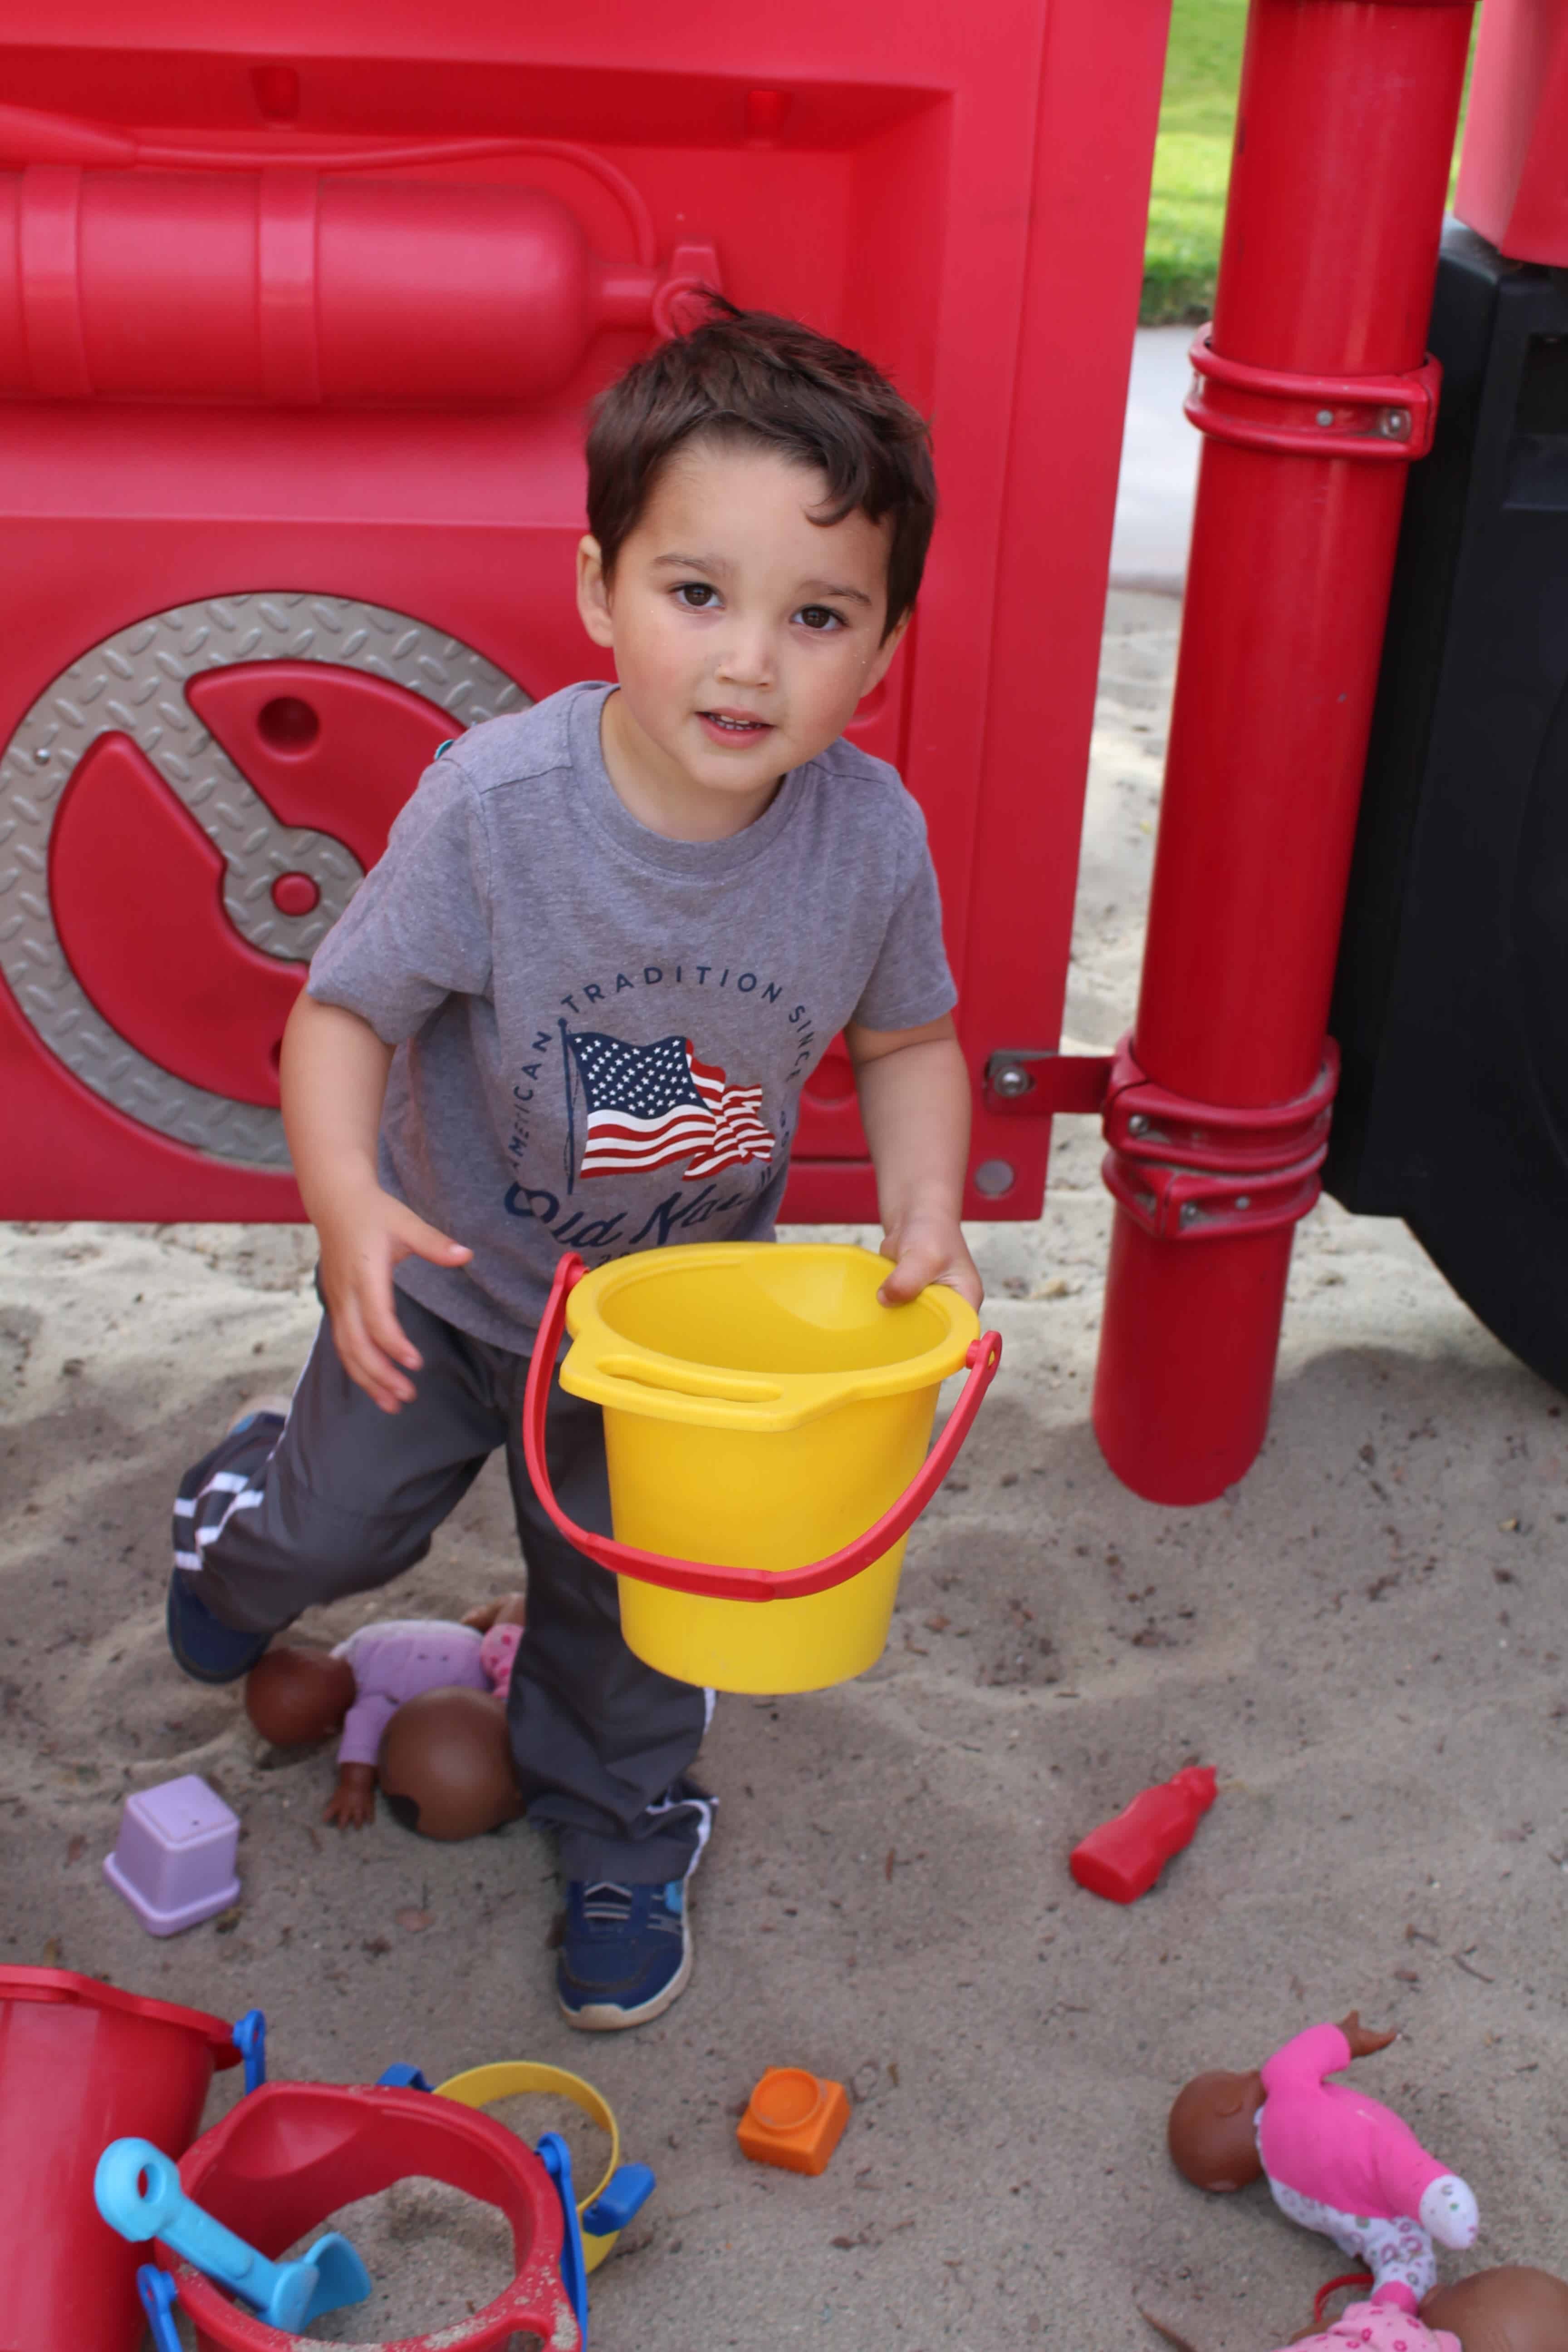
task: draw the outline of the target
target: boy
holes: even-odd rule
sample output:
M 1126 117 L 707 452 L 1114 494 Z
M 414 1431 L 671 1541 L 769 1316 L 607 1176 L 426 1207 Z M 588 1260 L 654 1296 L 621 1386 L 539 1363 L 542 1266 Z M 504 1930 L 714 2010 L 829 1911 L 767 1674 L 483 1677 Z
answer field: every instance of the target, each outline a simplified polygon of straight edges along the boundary
M 618 686 L 578 685 L 446 745 L 395 825 L 386 853 L 317 955 L 284 1039 L 283 1108 L 299 1186 L 319 1236 L 324 1320 L 287 1415 L 251 1412 L 185 1477 L 176 1507 L 169 1641 L 185 1671 L 214 1683 L 238 1678 L 300 1610 L 387 1583 L 416 1560 L 495 1446 L 505 1444 L 528 1579 L 527 1623 L 510 1682 L 509 1723 L 529 1819 L 556 1831 L 568 1901 L 556 1990 L 569 2023 L 605 2030 L 657 2017 L 686 1984 L 692 1948 L 683 1885 L 707 1838 L 712 1805 L 689 1780 L 711 1696 L 642 1666 L 620 1640 L 615 1581 L 562 1541 L 531 1491 L 519 1428 L 529 1346 L 561 1251 L 604 1257 L 675 1242 L 770 1236 L 804 1081 L 843 1026 L 879 1180 L 889 1303 L 946 1280 L 978 1305 L 981 1287 L 958 1225 L 970 1103 L 922 821 L 892 771 L 838 740 L 858 702 L 884 676 L 910 615 L 934 516 L 934 486 L 921 421 L 865 360 L 793 322 L 715 303 L 710 321 L 641 361 L 603 397 L 588 441 L 590 533 L 578 549 L 578 607 L 591 639 L 613 655 Z M 549 1433 L 556 1492 L 579 1523 L 609 1528 L 600 1412 L 554 1384 Z

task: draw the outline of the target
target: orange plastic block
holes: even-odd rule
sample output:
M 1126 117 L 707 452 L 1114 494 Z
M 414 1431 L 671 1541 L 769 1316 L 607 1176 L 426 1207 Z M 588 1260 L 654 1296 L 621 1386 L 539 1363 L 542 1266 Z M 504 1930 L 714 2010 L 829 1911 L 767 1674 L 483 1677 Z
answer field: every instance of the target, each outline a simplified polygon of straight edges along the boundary
M 752 2092 L 736 2135 L 748 2158 L 811 2175 L 825 2171 L 849 2119 L 849 2102 L 844 2085 L 797 2068 L 768 2068 Z

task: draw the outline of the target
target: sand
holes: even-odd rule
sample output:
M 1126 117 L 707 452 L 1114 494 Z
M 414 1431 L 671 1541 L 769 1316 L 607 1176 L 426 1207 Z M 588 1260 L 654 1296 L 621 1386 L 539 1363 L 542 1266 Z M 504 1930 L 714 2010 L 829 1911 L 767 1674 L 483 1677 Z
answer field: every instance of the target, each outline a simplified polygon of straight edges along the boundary
M 167 1660 L 160 1627 L 173 1484 L 245 1395 L 291 1378 L 314 1326 L 309 1235 L 289 1230 L 15 1226 L 0 1234 L 0 1363 L 5 1367 L 1 1949 L 231 2014 L 263 2005 L 279 2074 L 363 2081 L 404 2058 L 439 2076 L 491 2057 L 533 2056 L 588 2073 L 618 2109 L 626 2155 L 655 2166 L 659 2189 L 594 2286 L 595 2352 L 974 2347 L 1107 2352 L 1152 2346 L 1138 2299 L 1207 2352 L 1268 2352 L 1308 2324 L 1313 2290 L 1345 2263 L 1274 2212 L 1262 2190 L 1210 2201 L 1171 2174 L 1162 2137 L 1172 2095 L 1199 2067 L 1249 2064 L 1300 2026 L 1355 2006 L 1402 2038 L 1358 2071 L 1479 2193 L 1485 2259 L 1568 2269 L 1562 2183 L 1567 1631 L 1561 1589 L 1568 1464 L 1561 1402 L 1478 1327 L 1400 1227 L 1320 1208 L 1300 1235 L 1270 1439 L 1246 1482 L 1207 1508 L 1170 1512 L 1137 1501 L 1104 1468 L 1087 1419 L 1109 1215 L 1092 1122 L 1060 1121 L 1045 1219 L 973 1232 L 1008 1360 L 956 1478 L 913 1536 L 892 1645 L 873 1673 L 823 1696 L 721 1704 L 701 1762 L 722 1811 L 695 1891 L 695 1980 L 665 2021 L 618 2038 L 573 2035 L 554 2011 L 547 1940 L 557 1903 L 547 1848 L 524 1826 L 458 1848 L 423 1843 L 384 1819 L 357 1837 L 321 1827 L 331 1754 L 268 1769 L 234 1694 L 187 1684 Z M 1068 1030 L 1107 1043 L 1131 1013 L 1177 606 L 1125 594 L 1110 613 Z M 205 1774 L 244 1820 L 239 1914 L 156 1944 L 100 1881 L 124 1793 L 186 1770 Z M 1153 1896 L 1125 1911 L 1082 1894 L 1066 1874 L 1069 1843 L 1142 1786 L 1198 1756 L 1219 1768 L 1219 1802 Z M 805 2063 L 851 2085 L 855 2114 L 830 2170 L 815 2181 L 752 2168 L 734 2147 L 734 2116 L 767 2063 Z M 515 1577 L 504 1482 L 493 1465 L 392 1605 L 408 1614 L 456 1611 Z M 312 1622 L 335 1639 L 369 1611 L 353 1603 Z
M 384 2191 L 335 2210 L 285 2252 L 287 2259 L 306 2258 L 325 2227 L 343 2234 L 363 2260 L 374 2284 L 367 2299 L 321 2316 L 304 2332 L 311 2341 L 373 2345 L 393 2337 L 438 2330 L 479 2311 L 505 2290 L 513 2276 L 512 2231 L 500 2210 L 444 2182 L 411 2175 Z M 533 2352 L 539 2338 L 519 2336 L 506 2352 Z

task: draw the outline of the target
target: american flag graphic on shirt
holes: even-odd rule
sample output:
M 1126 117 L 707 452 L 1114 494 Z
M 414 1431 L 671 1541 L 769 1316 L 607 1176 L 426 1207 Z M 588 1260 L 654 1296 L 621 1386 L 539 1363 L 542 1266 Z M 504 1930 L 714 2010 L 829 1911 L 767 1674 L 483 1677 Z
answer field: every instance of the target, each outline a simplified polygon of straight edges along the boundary
M 761 1118 L 762 1087 L 731 1087 L 722 1069 L 698 1062 L 689 1041 L 675 1034 L 645 1046 L 632 1045 L 602 1033 L 571 1033 L 570 1041 L 587 1101 L 586 1142 L 579 1173 L 584 1177 L 650 1170 L 687 1160 L 686 1181 L 697 1180 L 742 1162 L 771 1160 L 775 1140 Z

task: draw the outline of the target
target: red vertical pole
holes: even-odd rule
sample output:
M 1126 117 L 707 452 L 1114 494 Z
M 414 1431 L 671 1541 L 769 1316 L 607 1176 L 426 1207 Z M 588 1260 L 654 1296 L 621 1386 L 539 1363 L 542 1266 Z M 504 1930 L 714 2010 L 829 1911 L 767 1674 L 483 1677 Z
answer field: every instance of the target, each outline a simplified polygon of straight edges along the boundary
M 1325 1025 L 1407 465 L 1429 446 L 1437 373 L 1423 352 L 1472 11 L 1471 0 L 1252 0 L 1215 320 L 1195 343 L 1189 415 L 1205 436 L 1142 990 L 1134 1033 L 1120 1055 L 1106 1112 L 1106 1181 L 1117 1202 L 1094 1402 L 1094 1427 L 1111 1469 L 1137 1492 L 1167 1504 L 1210 1500 L 1247 1469 L 1263 1442 L 1294 1225 L 1316 1200 L 1335 1069 Z

